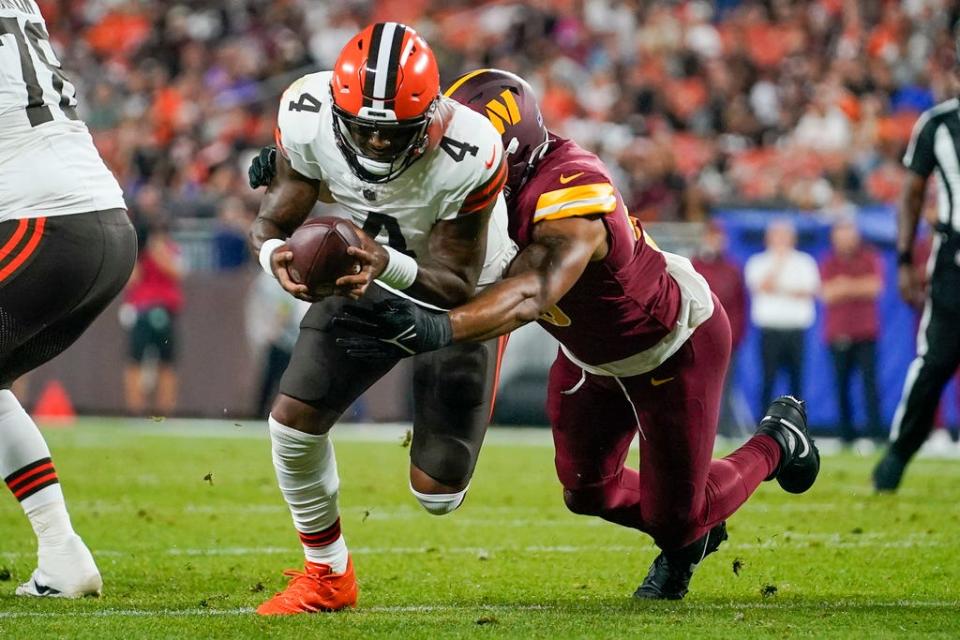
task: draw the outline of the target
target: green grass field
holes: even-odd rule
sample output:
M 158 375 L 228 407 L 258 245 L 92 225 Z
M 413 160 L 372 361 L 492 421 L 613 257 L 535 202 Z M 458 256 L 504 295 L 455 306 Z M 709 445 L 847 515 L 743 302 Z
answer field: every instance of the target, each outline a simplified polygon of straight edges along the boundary
M 898 496 L 872 496 L 867 480 L 874 458 L 848 454 L 826 457 L 820 481 L 808 495 L 790 496 L 770 482 L 729 522 L 730 540 L 700 567 L 687 600 L 676 603 L 634 602 L 630 597 L 656 552 L 648 538 L 635 532 L 566 512 L 553 472 L 551 447 L 542 434 L 495 431 L 488 439 L 467 502 L 457 513 L 439 518 L 426 514 L 406 491 L 407 452 L 398 438 L 369 438 L 346 424 L 335 435 L 341 476 L 343 525 L 362 587 L 359 608 L 340 614 L 261 619 L 251 609 L 285 583 L 280 570 L 300 564 L 299 544 L 274 482 L 264 425 L 83 421 L 75 428 L 46 431 L 77 528 L 96 555 L 106 584 L 103 598 L 68 601 L 23 599 L 12 596 L 16 583 L 27 578 L 34 565 L 34 541 L 25 518 L 12 498 L 0 501 L 0 632 L 0 638 L 378 638 L 687 638 L 940 636 L 960 637 L 960 570 L 954 537 L 960 529 L 960 460 L 918 460 Z

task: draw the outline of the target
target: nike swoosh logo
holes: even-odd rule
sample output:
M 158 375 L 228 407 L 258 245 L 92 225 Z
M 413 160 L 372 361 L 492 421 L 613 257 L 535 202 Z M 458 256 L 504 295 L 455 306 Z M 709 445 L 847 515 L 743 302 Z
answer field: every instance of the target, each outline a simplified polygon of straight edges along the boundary
M 494 146 L 492 150 L 492 152 L 491 156 L 489 160 L 485 162 L 485 167 L 488 169 L 492 168 L 494 161 L 496 157 L 496 146 Z
M 805 458 L 808 454 L 810 450 L 809 444 L 807 439 L 798 427 L 789 421 L 783 418 L 778 419 L 788 428 L 795 432 L 796 436 L 803 444 L 803 452 L 797 457 L 801 458 Z
M 669 378 L 660 379 L 650 378 L 650 382 L 652 386 L 657 387 L 671 381 L 675 379 L 675 377 L 667 377 Z
M 54 588 L 42 585 L 34 581 L 34 586 L 37 593 L 42 596 L 49 595 L 56 595 L 61 593 L 61 591 Z
M 575 179 L 583 175 L 583 172 L 579 172 L 569 176 L 560 175 L 559 179 L 560 184 L 566 184 Z

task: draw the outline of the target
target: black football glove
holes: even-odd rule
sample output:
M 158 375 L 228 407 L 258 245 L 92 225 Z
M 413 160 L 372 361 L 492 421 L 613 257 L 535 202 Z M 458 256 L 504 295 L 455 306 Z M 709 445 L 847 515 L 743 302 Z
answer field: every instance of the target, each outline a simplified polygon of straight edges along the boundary
M 376 303 L 370 308 L 347 304 L 333 319 L 332 325 L 335 330 L 347 334 L 336 339 L 336 343 L 352 357 L 360 359 L 397 359 L 442 348 L 452 343 L 452 326 L 448 314 L 428 311 L 408 300 L 397 298 Z
M 268 186 L 276 175 L 276 147 L 271 145 L 263 147 L 257 156 L 252 159 L 248 172 L 248 180 L 251 188 L 256 189 L 262 186 Z

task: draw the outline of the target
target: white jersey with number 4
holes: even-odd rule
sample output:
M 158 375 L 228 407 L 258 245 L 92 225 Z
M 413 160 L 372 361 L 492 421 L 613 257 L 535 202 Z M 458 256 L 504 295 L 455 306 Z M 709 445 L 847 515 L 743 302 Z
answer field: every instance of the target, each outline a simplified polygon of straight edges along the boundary
M 122 192 L 115 178 L 104 164 L 85 125 L 76 116 L 76 90 L 63 73 L 58 59 L 52 49 L 44 20 L 34 0 L 0 0 L 0 222 L 11 219 L 64 215 L 125 207 Z
M 368 183 L 356 176 L 335 139 L 330 82 L 332 71 L 306 75 L 292 84 L 284 94 L 279 108 L 277 140 L 279 147 L 296 171 L 308 177 L 323 181 L 336 201 L 350 216 L 353 222 L 381 243 L 417 256 L 428 255 L 428 236 L 435 223 L 472 213 L 495 201 L 495 207 L 489 224 L 485 262 L 478 284 L 485 285 L 497 281 L 517 251 L 509 236 L 506 206 L 499 189 L 505 175 L 501 138 L 487 119 L 454 101 L 443 97 L 430 131 L 431 141 L 425 153 L 395 179 L 381 183 Z

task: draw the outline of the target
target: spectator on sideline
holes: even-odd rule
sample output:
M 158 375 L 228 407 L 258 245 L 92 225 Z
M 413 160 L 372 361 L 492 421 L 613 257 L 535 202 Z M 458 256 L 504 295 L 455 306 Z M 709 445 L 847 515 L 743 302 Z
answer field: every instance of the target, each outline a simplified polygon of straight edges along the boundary
M 727 254 L 727 238 L 723 228 L 716 221 L 707 225 L 698 254 L 692 260 L 693 266 L 706 280 L 726 311 L 731 325 L 732 345 L 731 359 L 724 386 L 720 424 L 721 434 L 728 436 L 748 435 L 753 420 L 748 410 L 744 410 L 744 404 L 735 380 L 739 346 L 745 335 L 748 299 L 741 269 Z
M 763 383 L 760 407 L 767 407 L 772 398 L 775 380 L 781 369 L 785 370 L 789 379 L 788 393 L 802 397 L 804 343 L 806 330 L 815 323 L 816 312 L 814 300 L 820 285 L 818 266 L 812 256 L 796 249 L 796 232 L 792 223 L 786 220 L 777 220 L 767 227 L 765 239 L 766 250 L 751 257 L 745 267 L 746 282 L 752 296 L 751 319 L 760 330 L 763 374 Z
M 137 196 L 135 213 L 142 217 L 137 223 L 140 251 L 125 296 L 125 303 L 135 314 L 130 332 L 129 359 L 124 374 L 125 400 L 128 413 L 132 415 L 144 415 L 148 407 L 144 390 L 144 361 L 151 352 L 158 359 L 154 387 L 155 398 L 150 409 L 154 415 L 167 416 L 174 414 L 177 402 L 178 380 L 175 367 L 176 345 L 176 316 L 181 311 L 183 300 L 181 281 L 183 274 L 179 247 L 169 234 L 165 215 L 157 206 L 157 194 L 149 187 L 145 187 Z
M 883 288 L 882 263 L 877 251 L 862 242 L 858 228 L 852 218 L 836 222 L 831 231 L 832 250 L 821 263 L 822 295 L 825 306 L 825 338 L 831 353 L 835 369 L 840 422 L 839 433 L 844 443 L 849 445 L 856 437 L 852 413 L 850 388 L 854 369 L 859 369 L 862 378 L 867 416 L 866 431 L 870 437 L 881 441 L 885 436 L 882 431 L 876 382 L 876 343 L 879 331 L 879 316 L 877 302 Z

